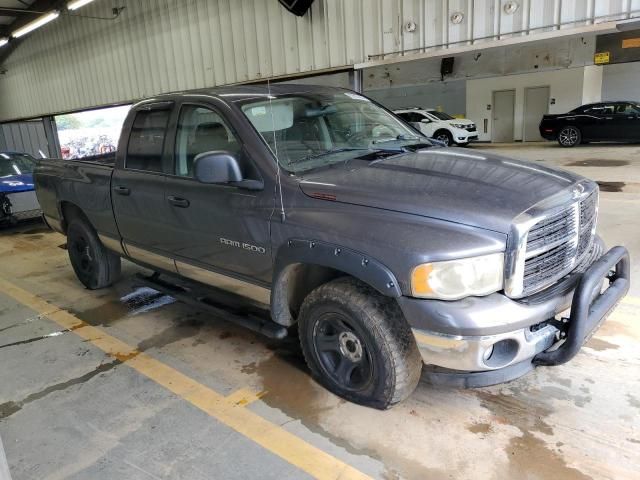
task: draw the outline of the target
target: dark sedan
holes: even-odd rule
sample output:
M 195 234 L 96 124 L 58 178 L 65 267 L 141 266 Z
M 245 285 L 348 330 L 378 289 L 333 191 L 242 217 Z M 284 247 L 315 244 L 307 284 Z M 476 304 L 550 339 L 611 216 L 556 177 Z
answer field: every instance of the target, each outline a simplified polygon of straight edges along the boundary
M 550 140 L 557 140 L 562 147 L 572 147 L 581 143 L 593 141 L 636 142 L 640 141 L 640 103 L 631 101 L 616 101 L 614 102 L 603 102 L 584 105 L 564 114 L 544 115 L 539 126 L 540 133 L 543 138 Z

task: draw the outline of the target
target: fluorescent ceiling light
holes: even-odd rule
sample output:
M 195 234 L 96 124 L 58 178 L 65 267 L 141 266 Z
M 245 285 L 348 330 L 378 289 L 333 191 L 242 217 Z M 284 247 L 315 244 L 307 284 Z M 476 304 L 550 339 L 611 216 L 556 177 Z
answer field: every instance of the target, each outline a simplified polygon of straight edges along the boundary
M 90 3 L 95 0 L 77 0 L 69 2 L 67 6 L 68 10 L 75 10 L 80 8 Z
M 0 38 L 0 47 L 1 47 L 7 44 L 8 43 L 8 39 L 6 38 Z
M 13 38 L 18 38 L 23 36 L 52 21 L 59 17 L 59 11 L 54 11 L 40 17 L 33 21 L 25 25 L 12 33 Z

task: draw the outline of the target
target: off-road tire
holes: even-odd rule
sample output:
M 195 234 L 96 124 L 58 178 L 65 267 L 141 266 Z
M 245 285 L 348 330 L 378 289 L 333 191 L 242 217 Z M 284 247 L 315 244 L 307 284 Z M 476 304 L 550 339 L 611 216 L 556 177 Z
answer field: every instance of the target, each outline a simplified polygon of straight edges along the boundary
M 563 147 L 568 148 L 573 147 L 580 144 L 582 140 L 581 132 L 579 128 L 572 125 L 570 125 L 562 128 L 558 134 L 558 143 Z
M 98 237 L 92 226 L 83 218 L 79 216 L 71 220 L 67 230 L 67 249 L 70 260 L 77 277 L 86 288 L 92 290 L 107 287 L 119 279 L 121 271 L 121 260 L 119 256 L 106 249 Z
M 449 147 L 454 145 L 454 142 L 452 134 L 449 131 L 445 130 L 439 130 L 434 133 L 433 138 L 444 143 Z
M 299 333 L 302 350 L 313 377 L 328 390 L 352 402 L 380 409 L 386 409 L 408 397 L 414 390 L 419 381 L 422 367 L 422 360 L 410 328 L 396 302 L 363 283 L 351 277 L 341 277 L 320 286 L 311 292 L 304 300 L 299 314 Z M 371 373 L 361 387 L 355 388 L 334 378 L 335 372 L 328 373 L 326 356 L 318 349 L 319 338 L 330 339 L 317 329 L 329 318 L 340 318 L 353 330 L 353 334 L 361 342 L 362 356 L 370 359 Z M 340 350 L 334 355 L 340 357 Z

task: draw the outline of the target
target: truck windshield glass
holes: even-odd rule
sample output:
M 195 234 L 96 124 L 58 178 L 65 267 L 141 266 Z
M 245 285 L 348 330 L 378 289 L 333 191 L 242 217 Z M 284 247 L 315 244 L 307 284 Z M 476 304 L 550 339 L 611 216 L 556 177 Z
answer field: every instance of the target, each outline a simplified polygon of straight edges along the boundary
M 32 174 L 36 165 L 36 160 L 31 156 L 24 154 L 10 154 L 0 153 L 0 177 L 4 177 L 9 176 L 25 174 Z
M 271 100 L 247 101 L 241 105 L 241 109 L 246 116 L 277 156 L 280 163 L 287 171 L 300 172 L 309 170 L 362 155 L 368 152 L 386 148 L 392 146 L 396 148 L 416 142 L 429 143 L 426 139 L 400 121 L 394 116 L 364 97 L 352 92 L 332 94 L 310 93 L 272 97 Z

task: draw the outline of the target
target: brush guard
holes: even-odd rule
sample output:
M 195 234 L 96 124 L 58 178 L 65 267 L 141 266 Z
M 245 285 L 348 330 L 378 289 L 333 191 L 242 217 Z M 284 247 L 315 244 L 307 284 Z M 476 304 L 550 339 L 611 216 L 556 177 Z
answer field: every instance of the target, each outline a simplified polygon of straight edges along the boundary
M 561 321 L 561 337 L 566 339 L 556 350 L 547 350 L 534 357 L 533 362 L 536 365 L 550 366 L 563 364 L 571 360 L 591 337 L 617 304 L 628 293 L 630 282 L 630 260 L 628 250 L 620 245 L 611 249 L 584 272 L 579 281 L 573 295 L 570 317 Z M 609 281 L 608 287 L 602 292 L 603 281 Z

